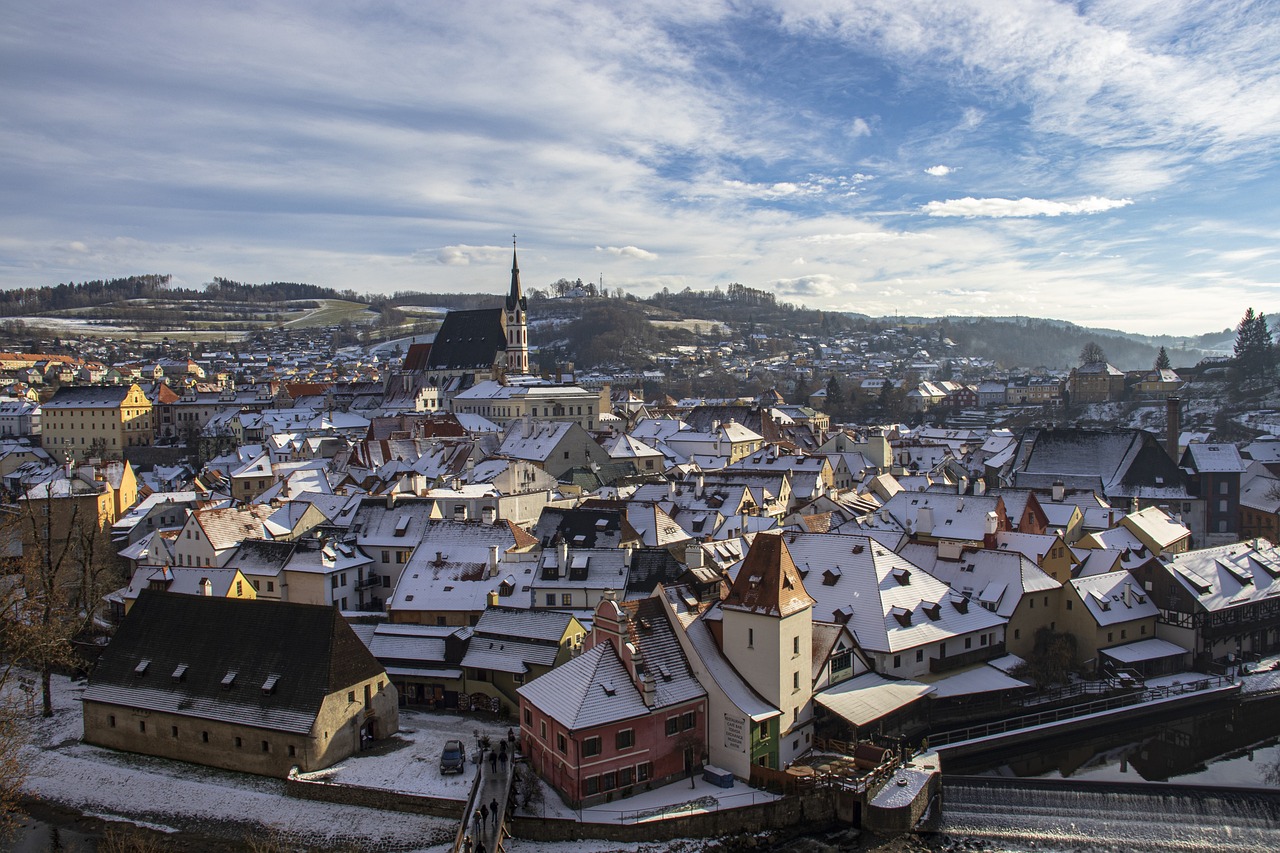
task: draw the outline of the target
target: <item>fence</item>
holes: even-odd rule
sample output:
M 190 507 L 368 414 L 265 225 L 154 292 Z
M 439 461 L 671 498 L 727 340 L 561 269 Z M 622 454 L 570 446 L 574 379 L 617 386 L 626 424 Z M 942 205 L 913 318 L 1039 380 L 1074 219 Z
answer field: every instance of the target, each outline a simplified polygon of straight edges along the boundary
M 1008 733 L 1037 726 L 1069 720 L 1111 710 L 1153 702 L 1181 695 L 1215 689 L 1232 684 L 1234 680 L 1225 676 L 1214 676 L 1198 681 L 1153 688 L 1066 707 L 1001 720 L 981 725 L 929 734 L 929 742 L 934 748 L 989 736 Z

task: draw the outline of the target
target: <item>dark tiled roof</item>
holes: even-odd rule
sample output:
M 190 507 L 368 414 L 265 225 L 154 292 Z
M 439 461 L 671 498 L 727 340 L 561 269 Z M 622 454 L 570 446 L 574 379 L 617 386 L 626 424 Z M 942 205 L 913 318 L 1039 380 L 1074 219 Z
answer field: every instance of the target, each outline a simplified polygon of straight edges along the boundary
M 183 708 L 219 710 L 201 716 L 234 719 L 250 724 L 297 731 L 300 723 L 316 716 L 326 695 L 382 674 L 384 670 L 335 608 L 286 602 L 183 595 L 143 590 L 101 657 L 84 697 L 128 705 L 130 694 L 144 695 L 151 706 L 170 706 L 181 714 Z M 262 688 L 271 675 L 279 676 L 271 693 Z M 236 673 L 232 688 L 222 683 L 230 670 Z M 150 661 L 141 675 L 136 671 L 143 660 Z M 182 679 L 173 676 L 184 665 Z
M 432 348 L 432 343 L 413 343 L 409 348 L 403 360 L 402 369 L 407 372 L 412 372 L 426 370 Z
M 686 571 L 686 567 L 675 559 L 667 548 L 642 548 L 632 551 L 632 560 L 627 582 L 627 592 L 633 594 L 639 593 L 650 594 L 659 583 L 669 585 L 677 581 Z
M 127 384 L 118 386 L 63 386 L 42 406 L 46 408 L 111 407 L 119 406 L 132 388 Z
M 427 360 L 427 370 L 456 370 L 486 368 L 492 366 L 499 353 L 505 353 L 506 345 L 500 308 L 449 311 L 437 333 Z
M 545 546 L 554 544 L 557 535 L 572 546 L 579 548 L 618 547 L 622 539 L 622 521 L 626 512 L 620 508 L 567 508 L 545 507 L 533 532 L 534 537 Z

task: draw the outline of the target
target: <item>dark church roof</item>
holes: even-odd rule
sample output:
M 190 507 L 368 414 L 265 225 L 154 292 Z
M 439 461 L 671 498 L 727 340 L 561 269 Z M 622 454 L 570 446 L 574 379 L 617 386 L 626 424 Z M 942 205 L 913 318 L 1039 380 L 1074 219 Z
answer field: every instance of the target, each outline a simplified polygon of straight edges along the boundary
M 490 368 L 506 349 L 506 342 L 503 324 L 503 313 L 501 308 L 490 308 L 448 312 L 433 342 L 427 361 L 427 370 L 473 370 Z
M 143 589 L 103 654 L 83 695 L 86 700 L 302 734 L 309 733 L 326 695 L 384 674 L 384 670 L 334 607 L 265 600 L 248 600 L 175 594 Z

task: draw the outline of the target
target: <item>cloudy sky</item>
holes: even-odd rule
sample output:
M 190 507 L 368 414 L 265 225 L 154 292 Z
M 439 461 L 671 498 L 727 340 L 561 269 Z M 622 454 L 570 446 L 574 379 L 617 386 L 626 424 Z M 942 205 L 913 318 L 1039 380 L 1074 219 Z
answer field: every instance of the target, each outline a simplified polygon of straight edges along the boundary
M 516 233 L 526 288 L 579 276 L 639 294 L 740 282 L 810 306 L 877 314 L 1020 314 L 1151 333 L 1191 334 L 1234 326 L 1247 306 L 1280 311 L 1280 8 L 1274 2 L 907 0 L 442 3 L 406 2 L 80 2 L 12 0 L 0 22 L 0 287 L 156 272 L 194 286 L 220 276 L 248 282 L 301 281 L 360 291 L 502 291 Z

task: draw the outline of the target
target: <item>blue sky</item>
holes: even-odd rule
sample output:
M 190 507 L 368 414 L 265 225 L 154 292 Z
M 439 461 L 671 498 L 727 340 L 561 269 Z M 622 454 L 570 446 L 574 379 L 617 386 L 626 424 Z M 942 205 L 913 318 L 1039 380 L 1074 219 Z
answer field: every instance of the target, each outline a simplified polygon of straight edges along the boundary
M 360 291 L 503 291 L 514 232 L 527 288 L 578 276 L 639 294 L 741 282 L 814 307 L 879 314 L 1032 315 L 1149 333 L 1191 334 L 1234 326 L 1247 306 L 1280 311 L 1280 7 L 1272 2 L 913 0 L 597 3 L 110 2 L 8 2 L 0 28 L 0 287 L 160 272 L 193 286 L 220 276 L 243 281 L 302 281 Z

